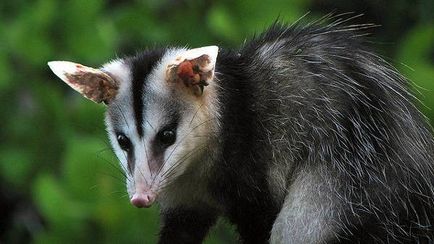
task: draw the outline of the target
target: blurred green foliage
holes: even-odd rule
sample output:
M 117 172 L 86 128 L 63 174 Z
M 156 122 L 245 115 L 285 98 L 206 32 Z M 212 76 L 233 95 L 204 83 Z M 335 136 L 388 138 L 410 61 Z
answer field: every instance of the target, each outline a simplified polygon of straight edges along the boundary
M 377 13 L 376 1 L 359 2 L 353 6 L 344 1 L 317 1 L 313 0 L 273 1 L 223 0 L 219 1 L 167 0 L 134 1 L 70 0 L 66 1 L 46 0 L 24 1 L 0 1 L 0 209 L 0 219 L 0 242 L 68 243 L 78 241 L 84 243 L 156 243 L 159 224 L 157 206 L 143 211 L 131 207 L 126 195 L 123 177 L 106 138 L 103 122 L 104 108 L 82 98 L 57 79 L 47 68 L 46 62 L 50 60 L 70 60 L 93 66 L 97 66 L 111 59 L 154 46 L 177 45 L 194 47 L 214 44 L 231 47 L 239 45 L 248 37 L 263 30 L 276 19 L 291 23 L 313 8 L 313 12 L 305 19 L 314 19 L 333 10 L 338 13 L 349 11 L 366 14 L 358 23 L 377 21 L 387 28 L 379 27 L 374 30 L 374 47 L 407 76 L 412 80 L 412 88 L 418 91 L 423 104 L 422 110 L 434 121 L 434 99 L 434 28 L 433 17 L 434 9 L 432 1 L 396 1 L 392 12 Z M 207 243 L 232 243 L 236 238 L 233 229 L 222 221 L 212 231 Z

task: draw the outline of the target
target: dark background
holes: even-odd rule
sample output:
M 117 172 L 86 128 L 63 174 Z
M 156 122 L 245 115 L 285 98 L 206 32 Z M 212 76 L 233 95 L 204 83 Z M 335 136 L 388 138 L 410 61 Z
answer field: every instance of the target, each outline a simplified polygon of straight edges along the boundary
M 407 1 L 403 0 L 389 1 L 372 0 L 364 1 L 331 0 L 255 1 L 210 1 L 182 1 L 164 0 L 138 1 L 46 0 L 24 1 L 0 1 L 0 243 L 69 243 L 73 242 L 90 243 L 155 243 L 158 231 L 158 207 L 139 211 L 130 205 L 126 194 L 122 175 L 106 138 L 103 120 L 104 107 L 83 99 L 52 74 L 45 63 L 51 60 L 70 60 L 97 67 L 108 60 L 150 47 L 172 45 L 195 47 L 215 44 L 220 46 L 237 47 L 247 38 L 263 30 L 277 19 L 290 23 L 309 12 L 302 22 L 309 22 L 331 12 L 338 13 L 354 12 L 350 16 L 365 14 L 348 23 L 374 23 L 380 26 L 365 31 L 370 34 L 366 38 L 374 49 L 412 81 L 410 85 L 422 102 L 418 104 L 427 116 L 434 121 L 434 93 L 434 0 Z M 206 243 L 233 243 L 236 239 L 233 229 L 222 220 L 212 231 Z

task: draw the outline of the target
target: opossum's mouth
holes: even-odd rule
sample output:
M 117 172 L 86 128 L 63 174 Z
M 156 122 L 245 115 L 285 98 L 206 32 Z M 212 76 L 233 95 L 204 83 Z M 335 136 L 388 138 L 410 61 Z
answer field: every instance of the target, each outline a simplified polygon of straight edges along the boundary
M 146 192 L 137 192 L 132 196 L 131 200 L 130 200 L 133 205 L 139 208 L 147 208 L 151 207 L 156 198 L 156 194 L 154 192 L 150 191 Z

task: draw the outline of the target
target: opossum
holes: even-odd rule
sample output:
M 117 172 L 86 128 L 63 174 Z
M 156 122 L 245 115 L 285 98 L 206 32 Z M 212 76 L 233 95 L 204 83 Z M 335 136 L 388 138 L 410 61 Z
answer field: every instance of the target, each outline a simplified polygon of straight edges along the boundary
M 338 19 L 329 25 L 275 24 L 237 49 L 227 49 L 214 46 L 195 48 L 170 47 L 151 49 L 111 61 L 96 69 L 72 62 L 60 61 L 49 62 L 50 67 L 56 75 L 87 98 L 107 106 L 105 123 L 110 141 L 123 169 L 127 175 L 126 184 L 131 203 L 137 207 L 149 207 L 156 201 L 160 205 L 162 222 L 159 243 L 201 243 L 218 218 L 222 216 L 235 225 L 241 243 L 434 243 L 434 145 L 431 127 L 416 107 L 417 100 L 408 87 L 408 81 L 393 67 L 366 47 L 359 31 L 368 25 L 346 25 Z

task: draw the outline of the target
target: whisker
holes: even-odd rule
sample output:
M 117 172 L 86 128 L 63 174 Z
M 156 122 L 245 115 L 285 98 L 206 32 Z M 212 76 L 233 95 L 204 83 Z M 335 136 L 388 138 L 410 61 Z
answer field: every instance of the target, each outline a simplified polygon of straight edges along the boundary
M 98 151 L 97 158 L 104 160 L 106 162 L 118 172 L 125 178 L 128 180 L 129 180 L 126 174 L 120 169 L 115 165 L 119 165 L 120 164 L 116 164 L 109 160 L 105 158 L 100 155 L 100 154 L 105 151 L 100 151 L 99 153 Z M 122 168 L 122 165 L 121 166 Z
M 159 175 L 162 169 L 168 160 L 169 160 L 173 153 L 180 144 L 181 143 L 186 139 L 188 135 L 192 133 L 194 130 L 198 128 L 203 124 L 212 120 L 213 119 L 208 119 L 210 120 L 206 120 L 194 127 L 179 141 L 178 141 L 174 147 L 171 151 L 167 159 L 164 160 L 164 161 L 159 168 L 156 173 L 156 178 Z
M 153 130 L 156 134 L 157 131 L 156 130 L 149 121 L 145 118 L 145 120 Z
M 124 193 L 126 194 L 120 196 L 120 198 L 129 198 L 129 194 L 128 193 Z
M 209 150 L 209 146 L 202 146 L 204 147 L 194 149 L 192 150 L 179 160 L 170 168 L 173 168 L 169 170 L 164 173 L 166 175 L 161 183 L 160 188 L 159 186 L 160 191 L 164 190 L 171 182 L 172 179 L 171 178 L 174 174 L 175 173 L 177 168 L 184 162 L 194 155 L 196 153 L 197 153 L 203 149 L 205 150 Z M 209 154 L 208 157 L 211 157 L 212 160 L 215 161 L 214 156 L 214 154 Z M 189 154 L 188 157 L 184 158 L 187 154 Z M 182 161 L 182 162 L 179 161 L 183 160 Z
M 159 182 L 161 183 L 160 188 L 165 184 L 170 182 L 170 178 L 174 173 L 182 164 L 184 162 L 197 153 L 203 149 L 207 148 L 207 146 L 203 146 L 198 148 L 193 149 L 182 157 L 180 159 L 167 169 L 167 171 L 162 174 L 163 181 Z
M 126 196 L 129 196 L 127 195 L 129 194 L 124 191 L 112 191 L 111 193 L 110 191 L 110 196 L 117 195 L 121 196 L 119 197 L 122 198 Z
M 166 170 L 166 172 L 164 172 L 161 176 L 162 176 L 166 175 L 164 174 L 167 173 L 168 170 L 180 161 L 184 159 L 185 157 L 189 156 L 190 153 L 200 150 L 208 146 L 205 146 L 207 145 L 199 147 L 198 147 L 190 150 L 190 151 L 185 154 L 179 159 L 171 166 Z
M 123 111 L 119 106 L 119 104 L 115 104 L 116 109 L 119 111 L 124 121 L 128 128 L 130 128 L 129 125 L 129 124 Z
M 202 107 L 203 105 L 204 107 L 204 103 L 201 103 L 201 104 L 198 108 L 193 115 L 191 121 L 190 119 L 189 128 L 191 126 L 194 119 L 198 113 L 199 111 Z
M 182 142 L 195 130 L 206 123 L 211 121 L 214 119 L 209 119 L 202 122 L 194 127 L 179 141 L 175 146 L 170 153 L 168 157 L 163 163 L 161 167 L 162 168 L 165 164 L 171 157 L 173 153 Z
M 106 176 L 110 176 L 110 177 L 119 181 L 123 184 L 125 183 L 124 179 L 118 177 L 111 174 L 102 172 L 98 172 L 98 174 Z M 94 187 L 96 187 L 95 185 Z

